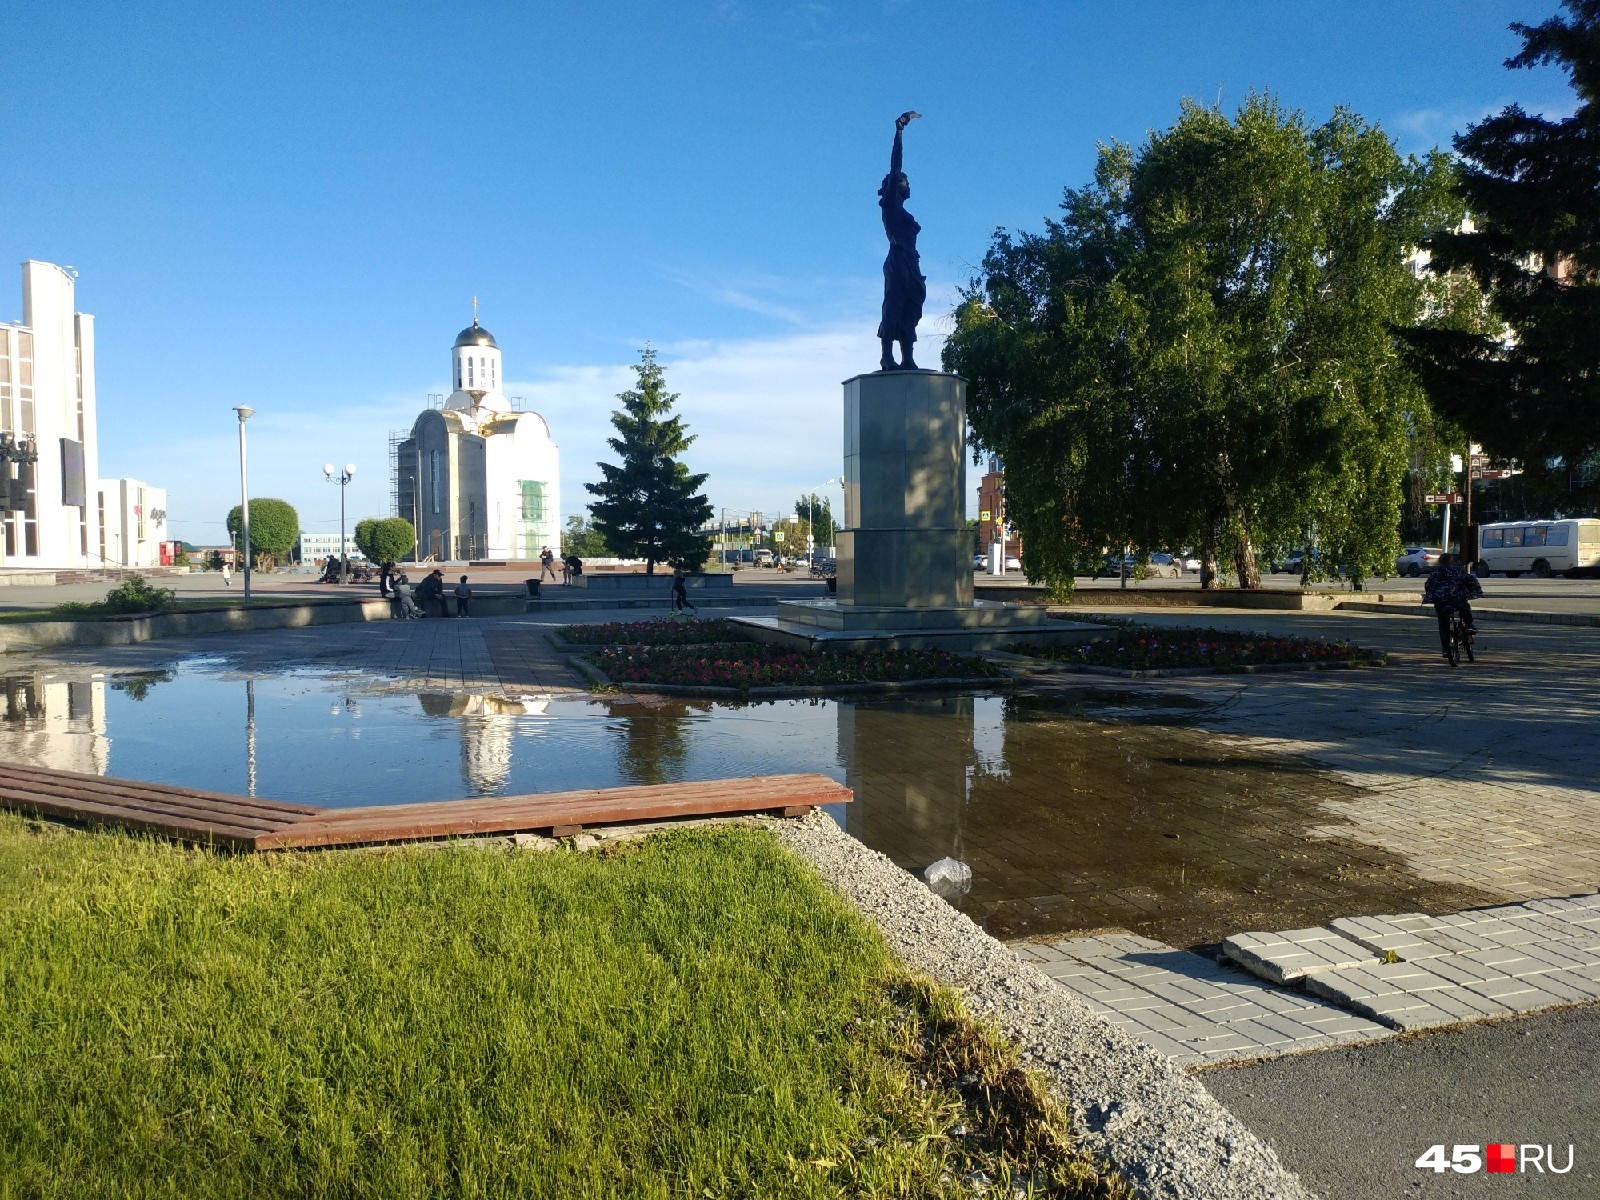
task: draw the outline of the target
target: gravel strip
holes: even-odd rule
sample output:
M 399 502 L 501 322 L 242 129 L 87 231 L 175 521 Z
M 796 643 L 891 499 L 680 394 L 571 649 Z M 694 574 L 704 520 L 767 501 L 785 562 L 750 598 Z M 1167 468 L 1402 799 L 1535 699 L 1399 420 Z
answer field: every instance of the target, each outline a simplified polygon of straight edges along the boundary
M 963 992 L 972 1012 L 995 1023 L 1067 1104 L 1080 1145 L 1117 1170 L 1143 1196 L 1174 1200 L 1220 1200 L 1252 1198 L 1310 1200 L 1311 1195 L 1270 1149 L 1213 1098 L 1198 1081 L 1182 1073 L 1169 1060 L 1092 1013 L 1041 972 L 1023 961 L 909 874 L 847 835 L 826 815 L 816 811 L 803 820 L 772 823 L 775 834 L 883 932 L 892 948 L 909 967 Z

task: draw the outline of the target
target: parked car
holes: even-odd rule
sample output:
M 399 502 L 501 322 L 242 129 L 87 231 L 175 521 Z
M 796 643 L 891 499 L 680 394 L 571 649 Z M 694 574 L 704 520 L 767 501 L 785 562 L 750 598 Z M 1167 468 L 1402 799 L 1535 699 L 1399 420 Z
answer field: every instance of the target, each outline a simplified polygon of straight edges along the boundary
M 1278 573 L 1297 574 L 1303 574 L 1305 553 L 1303 550 L 1294 550 L 1287 555 L 1277 568 Z
M 1164 577 L 1179 578 L 1182 569 L 1177 560 L 1172 554 L 1165 552 L 1157 552 L 1150 554 L 1148 562 L 1148 573 L 1157 577 Z
M 1414 577 L 1430 571 L 1437 566 L 1444 551 L 1436 547 L 1408 547 L 1396 560 L 1397 574 Z
M 1192 572 L 1200 572 L 1202 563 L 1199 558 L 1185 552 L 1179 556 L 1177 560 L 1182 570 Z
M 980 553 L 974 555 L 973 562 L 974 569 L 986 569 L 988 565 L 988 555 Z
M 1023 568 L 1019 558 L 1014 556 L 1007 556 L 1004 561 L 1004 568 L 1007 570 L 1015 570 L 1019 571 Z

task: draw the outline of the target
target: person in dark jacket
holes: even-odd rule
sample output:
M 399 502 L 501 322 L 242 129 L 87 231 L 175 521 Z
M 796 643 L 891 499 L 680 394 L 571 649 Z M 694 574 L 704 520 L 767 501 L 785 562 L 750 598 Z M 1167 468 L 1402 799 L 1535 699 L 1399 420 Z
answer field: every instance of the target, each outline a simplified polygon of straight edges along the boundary
M 673 574 L 671 600 L 671 610 L 676 611 L 695 608 L 687 597 L 685 572 L 680 568 L 676 568 Z
M 1475 627 L 1470 600 L 1482 597 L 1482 589 L 1476 577 L 1463 567 L 1456 564 L 1456 556 L 1445 553 L 1428 577 L 1424 587 L 1423 604 L 1433 604 L 1436 612 L 1442 651 L 1448 660 L 1450 649 L 1450 635 L 1449 620 L 1452 611 L 1459 612 L 1470 636 L 1475 637 Z
M 415 598 L 424 615 L 448 616 L 447 605 L 442 570 L 437 569 L 424 578 L 415 590 Z

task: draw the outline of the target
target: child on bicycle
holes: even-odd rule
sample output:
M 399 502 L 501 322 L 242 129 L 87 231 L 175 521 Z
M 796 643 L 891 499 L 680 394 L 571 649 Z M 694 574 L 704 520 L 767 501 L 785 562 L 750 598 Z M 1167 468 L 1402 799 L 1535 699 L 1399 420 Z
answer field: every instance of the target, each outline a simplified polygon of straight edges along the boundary
M 1459 613 L 1470 637 L 1475 637 L 1475 624 L 1469 601 L 1482 597 L 1482 589 L 1476 577 L 1456 562 L 1456 556 L 1447 553 L 1441 556 L 1439 563 L 1428 576 L 1423 593 L 1423 604 L 1433 604 L 1437 615 L 1441 647 L 1446 659 L 1450 658 L 1450 617 L 1453 611 Z

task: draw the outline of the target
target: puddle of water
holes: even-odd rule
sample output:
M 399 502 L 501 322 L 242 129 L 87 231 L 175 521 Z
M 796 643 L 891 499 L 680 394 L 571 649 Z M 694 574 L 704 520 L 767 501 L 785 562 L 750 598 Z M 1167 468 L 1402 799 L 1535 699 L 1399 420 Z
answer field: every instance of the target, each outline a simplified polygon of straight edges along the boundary
M 1361 912 L 1456 909 L 1494 898 L 1424 881 L 1386 850 L 1308 832 L 1337 822 L 1322 801 L 1347 797 L 1351 789 L 1284 760 L 1252 756 L 1202 732 L 1170 725 L 1103 723 L 1057 703 L 1020 696 L 951 695 L 849 702 L 797 700 L 738 705 L 653 698 L 402 694 L 380 691 L 365 677 L 304 670 L 247 677 L 205 660 L 190 660 L 168 671 L 117 675 L 48 673 L 1 680 L 0 757 L 42 765 L 334 807 L 807 771 L 823 772 L 852 786 L 857 800 L 831 813 L 851 834 L 913 872 L 948 856 L 972 867 L 971 888 L 951 900 L 1000 938 L 1033 937 L 1119 926 L 1184 946 L 1245 929 L 1282 929 Z

